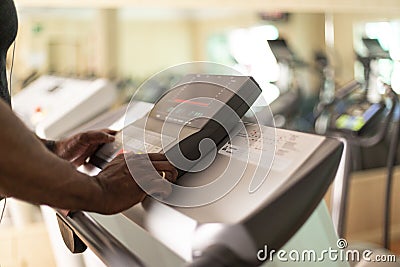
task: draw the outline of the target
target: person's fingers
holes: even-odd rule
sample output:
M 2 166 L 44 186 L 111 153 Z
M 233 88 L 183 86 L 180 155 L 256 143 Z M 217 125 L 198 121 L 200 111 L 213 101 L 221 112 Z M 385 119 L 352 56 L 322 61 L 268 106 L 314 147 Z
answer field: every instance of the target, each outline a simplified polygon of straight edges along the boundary
M 166 179 L 172 183 L 175 183 L 177 179 L 178 175 L 178 172 L 175 168 L 173 171 L 169 170 L 163 171 L 165 173 L 164 176 L 165 174 L 165 179 Z
M 157 171 L 168 171 L 172 173 L 174 173 L 174 171 L 176 171 L 175 167 L 171 165 L 168 161 L 152 161 L 152 163 L 154 167 Z
M 165 198 L 169 196 L 171 194 L 172 190 L 172 188 L 169 183 L 161 179 L 154 179 L 156 180 L 151 180 L 149 185 L 148 185 L 146 189 L 146 193 L 152 196 L 157 197 Z
M 57 211 L 61 214 L 66 217 L 69 215 L 70 211 L 71 210 L 61 209 L 57 209 Z
M 176 182 L 177 175 L 176 175 L 173 173 L 169 171 L 160 171 L 159 174 L 162 178 L 167 180 L 172 183 Z
M 118 155 L 111 161 L 106 165 L 104 169 L 108 167 L 110 167 L 114 165 L 116 165 L 125 164 L 126 166 L 126 162 L 124 154 L 120 154 Z
M 155 166 L 159 166 L 161 171 L 166 171 L 170 173 L 172 175 L 171 176 L 168 180 L 175 182 L 178 175 L 178 171 L 177 170 L 168 160 L 164 154 L 158 153 L 148 153 L 149 157 L 156 169 L 159 169 Z
M 168 172 L 168 181 L 175 182 L 178 175 L 178 172 L 175 167 L 165 160 L 161 161 L 159 160 L 165 159 L 164 155 L 160 154 L 140 154 L 128 153 L 124 155 L 128 166 L 132 166 L 133 175 L 135 175 L 137 179 L 140 179 L 142 175 L 149 174 L 149 170 L 155 170 L 159 172 L 162 177 L 161 171 Z M 139 160 L 141 163 L 139 168 L 134 166 L 138 166 Z
M 102 129 L 101 131 L 105 132 L 106 133 L 114 136 L 115 135 L 119 132 L 118 131 L 109 129 Z
M 176 182 L 177 179 L 179 174 L 177 169 L 174 167 L 172 171 L 168 171 L 168 173 L 170 173 L 172 177 L 170 178 L 172 179 L 167 179 L 172 182 Z
M 78 138 L 79 143 L 84 144 L 94 144 L 109 143 L 115 141 L 115 137 L 113 135 L 106 133 L 102 131 L 88 131 L 90 132 L 81 133 Z
M 168 160 L 164 154 L 160 153 L 149 153 L 147 154 L 150 160 L 153 161 L 166 161 Z
M 86 159 L 90 156 L 97 150 L 98 146 L 96 145 L 92 145 L 88 147 L 84 153 L 83 153 L 78 157 L 72 161 L 73 164 L 78 167 L 84 163 Z

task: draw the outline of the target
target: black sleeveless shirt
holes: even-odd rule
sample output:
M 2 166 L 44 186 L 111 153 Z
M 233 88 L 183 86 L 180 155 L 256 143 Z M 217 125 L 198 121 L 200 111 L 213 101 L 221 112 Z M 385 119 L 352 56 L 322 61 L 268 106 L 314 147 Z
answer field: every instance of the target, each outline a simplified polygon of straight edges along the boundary
M 17 15 L 13 0 L 0 0 L 0 98 L 7 102 L 9 104 L 11 104 L 10 93 L 9 95 L 6 68 L 6 60 L 7 52 L 9 48 L 14 41 L 17 33 L 18 23 Z

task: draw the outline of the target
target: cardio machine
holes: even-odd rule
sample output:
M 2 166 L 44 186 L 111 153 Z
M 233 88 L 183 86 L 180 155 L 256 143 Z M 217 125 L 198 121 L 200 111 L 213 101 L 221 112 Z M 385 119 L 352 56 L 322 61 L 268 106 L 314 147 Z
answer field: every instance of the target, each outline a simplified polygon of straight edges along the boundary
M 212 163 L 206 168 L 199 172 L 186 171 L 178 180 L 179 185 L 191 187 L 210 183 L 227 165 L 228 161 L 233 161 L 234 168 L 226 168 L 225 179 L 231 177 L 236 173 L 242 173 L 241 179 L 234 188 L 222 197 L 207 204 L 189 207 L 182 207 L 166 204 L 150 196 L 142 203 L 120 214 L 108 216 L 78 211 L 66 216 L 58 215 L 64 239 L 73 252 L 81 252 L 87 245 L 107 266 L 259 266 L 268 258 L 257 260 L 257 253 L 267 246 L 271 249 L 279 250 L 287 243 L 310 217 L 313 212 L 321 209 L 320 202 L 335 174 L 342 151 L 342 144 L 335 139 L 252 124 L 245 124 L 244 128 L 234 132 L 234 138 L 211 137 L 216 143 L 217 154 Z M 185 112 L 177 114 L 196 114 L 202 110 L 203 104 L 189 102 L 193 93 L 198 97 L 199 92 L 203 92 L 205 97 L 209 97 L 210 90 L 198 90 L 199 83 L 195 85 L 196 91 L 189 83 L 178 99 L 175 94 L 164 94 L 165 101 L 156 102 L 154 106 L 146 105 L 150 115 L 158 119 L 153 125 L 162 122 L 181 127 L 181 116 L 160 116 L 178 103 L 187 103 L 186 110 L 191 106 L 195 113 Z M 266 163 L 251 160 L 247 168 L 243 169 L 243 150 L 255 155 L 260 152 L 262 142 L 276 147 L 275 159 L 264 182 L 250 192 L 254 172 Z M 143 104 L 139 101 L 134 101 L 126 113 L 136 115 L 132 117 L 128 116 L 127 124 L 137 128 L 143 127 L 140 116 L 130 110 Z M 234 110 L 238 117 L 242 117 L 251 104 L 237 105 L 230 101 L 235 95 L 219 99 Z M 219 77 L 219 84 L 226 88 L 226 82 L 234 79 L 239 85 L 234 92 L 239 92 L 251 77 Z M 120 119 L 115 117 L 116 112 L 97 121 L 91 128 L 110 126 Z M 108 158 L 102 153 L 98 156 L 106 161 L 115 156 L 110 147 L 106 148 Z M 95 175 L 100 169 L 92 165 L 81 170 Z M 204 81 L 215 83 L 217 77 L 210 75 L 200 78 Z M 245 91 L 259 91 L 256 84 L 250 83 Z M 245 100 L 249 103 L 253 103 L 254 94 L 247 94 Z M 193 128 L 202 131 L 206 127 L 206 122 Z M 130 132 L 129 140 L 141 137 Z M 219 135 L 227 133 L 211 131 L 211 135 L 215 134 Z M 150 128 L 153 135 L 159 128 Z M 329 228 L 329 218 L 325 226 L 325 230 Z M 199 142 L 193 142 L 196 150 Z M 319 244 L 325 237 L 319 236 Z M 335 238 L 334 234 L 330 233 L 330 238 Z M 125 113 L 124 107 L 119 113 Z M 117 144 L 114 151 L 120 149 Z M 218 116 L 217 112 L 210 117 Z M 174 147 L 173 140 L 170 147 Z M 232 121 L 227 125 L 233 125 Z
M 358 60 L 364 65 L 364 82 L 352 81 L 339 89 L 330 101 L 321 102 L 316 110 L 315 132 L 343 139 L 346 144 L 340 170 L 334 184 L 332 195 L 332 215 L 339 237 L 343 236 L 345 232 L 346 204 L 349 188 L 349 179 L 351 171 L 359 168 L 360 149 L 372 147 L 383 141 L 390 128 L 391 132 L 387 163 L 387 177 L 385 207 L 385 223 L 383 237 L 383 244 L 385 248 L 389 248 L 390 206 L 391 186 L 399 135 L 398 115 L 399 101 L 397 95 L 390 86 L 380 81 L 375 68 L 377 59 L 389 57 L 388 52 L 383 50 L 376 39 L 363 38 L 363 42 L 368 50 L 368 56 L 362 57 L 358 55 Z
M 301 91 L 297 82 L 295 70 L 298 68 L 305 66 L 305 63 L 297 58 L 297 57 L 289 47 L 285 39 L 278 39 L 276 40 L 268 40 L 269 46 L 278 63 L 280 72 L 278 80 L 273 83 L 280 89 L 280 96 L 274 101 L 270 105 L 271 110 L 275 117 L 279 128 L 280 127 L 291 128 L 292 118 L 298 114 L 300 110 L 301 100 Z

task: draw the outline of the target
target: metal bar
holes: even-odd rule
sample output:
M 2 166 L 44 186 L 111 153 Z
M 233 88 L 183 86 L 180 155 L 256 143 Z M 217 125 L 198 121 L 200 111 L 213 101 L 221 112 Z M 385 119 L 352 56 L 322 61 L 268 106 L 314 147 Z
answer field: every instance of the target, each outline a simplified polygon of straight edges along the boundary
M 346 139 L 341 139 L 344 144 L 344 148 L 342 156 L 340 163 L 334 182 L 332 190 L 331 200 L 332 212 L 332 219 L 337 233 L 339 237 L 343 237 L 345 232 L 346 206 L 348 196 L 349 188 L 349 182 L 351 170 L 352 169 L 351 148 L 349 144 Z
M 93 219 L 82 212 L 74 212 L 70 217 L 66 217 L 60 214 L 59 218 L 60 218 L 74 230 L 76 234 L 107 266 L 120 266 L 141 267 L 145 267 L 144 263 L 135 255 L 124 246 L 113 236 Z

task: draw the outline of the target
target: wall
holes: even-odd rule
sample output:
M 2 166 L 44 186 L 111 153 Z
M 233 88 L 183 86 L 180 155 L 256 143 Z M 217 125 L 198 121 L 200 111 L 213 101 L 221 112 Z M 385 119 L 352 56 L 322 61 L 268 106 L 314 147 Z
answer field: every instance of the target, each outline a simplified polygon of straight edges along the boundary
M 201 1 L 195 0 L 171 0 L 167 1 L 159 0 L 146 1 L 140 0 L 82 0 L 78 1 L 48 0 L 16 0 L 17 4 L 21 6 L 30 7 L 84 7 L 107 8 L 125 8 L 129 7 L 146 8 L 171 8 L 183 10 L 198 9 L 208 9 L 212 7 L 221 10 L 231 9 L 243 11 L 266 10 L 280 11 L 301 12 L 372 12 L 383 11 L 395 13 L 399 13 L 400 9 L 400 0 L 306 0 L 301 1 L 293 0 L 270 1 L 260 0 L 249 0 L 245 1 L 239 0 L 223 0 L 219 1 L 211 0 L 205 0 Z
M 89 9 L 28 9 L 20 9 L 20 31 L 18 37 L 16 55 L 15 74 L 26 75 L 36 66 L 43 72 L 51 70 L 66 73 L 101 73 L 144 78 L 169 66 L 192 60 L 206 60 L 206 40 L 211 35 L 235 28 L 248 27 L 262 23 L 253 11 L 242 12 L 231 10 L 172 11 L 174 10 L 110 9 L 117 14 L 113 18 L 104 20 L 107 26 L 111 23 L 115 27 L 107 32 L 100 26 L 103 20 L 99 19 L 103 10 Z M 370 21 L 383 21 L 399 17 L 392 12 L 354 13 L 332 13 L 335 39 L 333 53 L 329 54 L 336 67 L 336 77 L 339 84 L 343 84 L 354 78 L 354 70 L 353 27 L 355 23 Z M 307 62 L 312 63 L 314 51 L 325 49 L 324 20 L 326 16 L 322 13 L 292 13 L 288 22 L 274 23 L 280 31 L 281 37 L 286 38 L 289 44 L 298 55 Z M 311 93 L 319 88 L 316 73 L 305 72 L 303 68 L 302 73 L 304 87 Z M 36 34 L 32 28 L 40 24 L 43 30 Z M 108 48 L 103 45 L 108 40 Z M 113 51 L 106 52 L 111 47 Z
M 291 17 L 291 21 L 286 25 L 277 25 L 282 37 L 287 39 L 288 42 L 291 46 L 296 54 L 298 54 L 300 59 L 304 60 L 308 65 L 307 67 L 299 68 L 298 73 L 301 80 L 299 80 L 300 85 L 303 89 L 303 93 L 308 94 L 317 93 L 319 89 L 318 73 L 314 67 L 314 53 L 318 51 L 325 51 L 325 30 L 324 28 L 325 18 L 324 14 L 293 14 Z
M 193 60 L 193 50 L 190 25 L 186 19 L 143 19 L 132 17 L 120 17 L 118 32 L 119 32 L 118 50 L 116 54 L 118 58 L 118 73 L 123 76 L 140 77 L 144 78 L 170 66 Z
M 192 20 L 190 25 L 191 37 L 194 52 L 193 57 L 194 60 L 207 60 L 207 41 L 210 36 L 214 34 L 220 34 L 236 28 L 245 28 L 258 25 L 267 24 L 272 24 L 276 26 L 280 33 L 280 37 L 286 39 L 289 46 L 300 58 L 311 64 L 308 68 L 300 69 L 303 79 L 303 86 L 307 92 L 312 92 L 318 89 L 318 82 L 312 65 L 315 51 L 324 50 L 325 45 L 324 28 L 324 14 L 290 14 L 288 22 L 269 22 L 261 21 L 255 12 L 234 12 L 213 17 L 212 13 L 208 17 Z
M 0 227 L 0 265 L 6 267 L 40 267 L 44 266 L 49 267 L 56 267 L 55 260 L 51 251 L 51 246 L 48 234 L 44 224 L 40 223 L 35 223 L 20 229 L 19 228 L 5 227 Z
M 96 47 L 93 18 L 94 13 L 89 10 L 82 10 L 78 12 L 75 10 L 59 10 L 51 12 L 45 12 L 25 10 L 19 13 L 19 30 L 17 39 L 16 60 L 15 68 L 23 73 L 37 69 L 44 72 L 51 70 L 62 72 L 75 72 L 86 73 L 92 71 L 91 63 L 95 55 Z
M 350 179 L 348 204 L 346 220 L 346 231 L 345 235 L 348 240 L 355 242 L 371 242 L 377 244 L 381 244 L 382 240 L 384 217 L 384 209 L 386 174 L 386 168 L 380 168 L 371 170 L 354 172 Z M 394 171 L 392 188 L 393 188 L 391 201 L 392 205 L 391 212 L 391 240 L 396 241 L 400 240 L 400 209 L 399 205 L 400 201 L 400 168 L 396 167 Z M 325 198 L 329 208 L 331 199 L 330 191 L 329 190 Z

